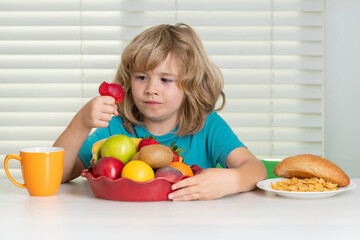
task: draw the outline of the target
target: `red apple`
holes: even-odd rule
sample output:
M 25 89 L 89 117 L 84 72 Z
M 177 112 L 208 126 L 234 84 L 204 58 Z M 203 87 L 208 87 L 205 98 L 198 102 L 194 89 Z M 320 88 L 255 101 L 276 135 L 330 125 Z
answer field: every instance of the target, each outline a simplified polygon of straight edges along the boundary
M 95 177 L 104 176 L 109 178 L 113 180 L 119 178 L 121 175 L 122 170 L 125 165 L 123 162 L 116 158 L 112 157 L 103 157 L 98 160 L 98 161 L 93 167 L 93 174 Z

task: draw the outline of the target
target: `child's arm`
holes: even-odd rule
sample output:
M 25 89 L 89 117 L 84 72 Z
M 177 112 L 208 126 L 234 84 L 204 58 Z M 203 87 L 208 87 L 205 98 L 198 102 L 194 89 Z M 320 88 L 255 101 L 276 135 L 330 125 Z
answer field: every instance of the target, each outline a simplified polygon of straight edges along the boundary
M 177 183 L 172 185 L 172 189 L 178 189 L 168 196 L 174 200 L 207 200 L 219 198 L 231 194 L 249 191 L 255 188 L 257 182 L 266 179 L 267 175 L 264 165 L 245 147 L 240 147 L 233 150 L 229 155 L 227 159 L 227 163 L 228 169 L 212 168 L 203 170 L 199 175 L 182 180 Z
M 64 148 L 64 166 L 62 182 L 67 182 L 80 175 L 81 171 L 84 167 L 84 166 L 78 156 L 80 150 L 89 133 L 91 132 L 92 128 L 103 128 L 108 126 L 109 122 L 112 118 L 112 114 L 118 115 L 117 108 L 115 104 L 115 100 L 113 97 L 105 96 L 99 96 L 101 97 L 96 97 L 88 102 L 74 117 L 68 126 L 55 142 L 53 146 Z

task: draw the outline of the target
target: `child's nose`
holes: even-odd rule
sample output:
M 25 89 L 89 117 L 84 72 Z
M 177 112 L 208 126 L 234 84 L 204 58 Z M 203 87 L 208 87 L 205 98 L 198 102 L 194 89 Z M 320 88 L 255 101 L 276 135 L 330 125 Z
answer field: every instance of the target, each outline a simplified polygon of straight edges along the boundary
M 159 94 L 158 87 L 157 83 L 153 80 L 152 80 L 148 81 L 148 82 L 146 90 L 146 94 L 152 95 L 155 94 L 153 95 L 157 95 Z

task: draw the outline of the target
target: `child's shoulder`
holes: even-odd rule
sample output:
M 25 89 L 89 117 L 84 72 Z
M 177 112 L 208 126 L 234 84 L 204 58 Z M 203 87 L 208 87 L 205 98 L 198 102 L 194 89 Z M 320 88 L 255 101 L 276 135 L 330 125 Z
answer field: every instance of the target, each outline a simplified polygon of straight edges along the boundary
M 215 111 L 212 111 L 207 117 L 205 123 L 205 124 L 201 131 L 206 131 L 204 132 L 213 131 L 216 129 L 222 128 L 225 126 L 227 126 L 227 124 L 223 118 Z
M 207 117 L 206 122 L 206 124 L 210 124 L 215 123 L 224 122 L 224 120 L 216 111 L 212 111 Z
M 219 117 L 219 114 L 214 110 L 206 117 L 209 118 L 214 118 Z

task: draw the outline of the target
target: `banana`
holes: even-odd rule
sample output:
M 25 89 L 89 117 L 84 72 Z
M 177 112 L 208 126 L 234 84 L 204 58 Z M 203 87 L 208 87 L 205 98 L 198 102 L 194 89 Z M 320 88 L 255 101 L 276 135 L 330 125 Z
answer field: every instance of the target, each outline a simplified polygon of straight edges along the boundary
M 92 158 L 90 162 L 92 166 L 93 165 L 97 163 L 97 162 L 101 157 L 101 148 L 103 144 L 107 138 L 100 140 L 94 143 L 91 150 L 92 154 Z M 136 147 L 137 150 L 139 143 L 142 139 L 140 138 L 131 138 L 133 141 Z
M 140 142 L 142 139 L 140 138 L 131 138 L 133 141 L 135 145 L 136 149 L 138 149 L 138 146 Z
M 100 140 L 94 143 L 91 150 L 92 154 L 92 158 L 90 162 L 92 166 L 93 165 L 97 163 L 97 162 L 101 157 L 101 148 L 103 144 L 107 138 Z

